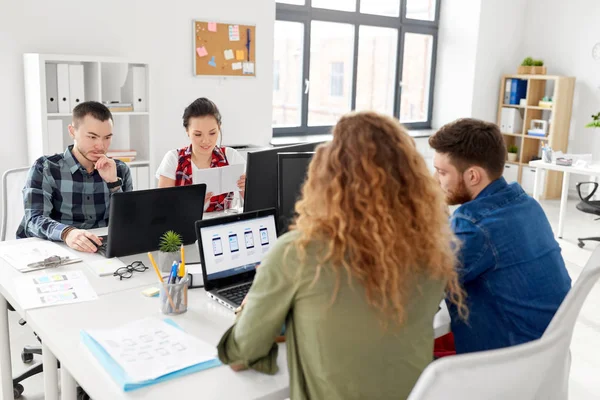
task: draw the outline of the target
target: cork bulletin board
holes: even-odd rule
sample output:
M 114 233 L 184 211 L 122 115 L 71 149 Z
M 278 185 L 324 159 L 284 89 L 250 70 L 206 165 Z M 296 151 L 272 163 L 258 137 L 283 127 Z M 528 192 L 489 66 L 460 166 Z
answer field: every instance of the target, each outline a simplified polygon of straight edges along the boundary
M 194 75 L 233 76 L 242 76 L 255 77 L 256 71 L 255 45 L 256 27 L 251 25 L 243 25 L 212 22 L 193 20 L 193 26 L 194 38 L 193 42 L 194 46 Z

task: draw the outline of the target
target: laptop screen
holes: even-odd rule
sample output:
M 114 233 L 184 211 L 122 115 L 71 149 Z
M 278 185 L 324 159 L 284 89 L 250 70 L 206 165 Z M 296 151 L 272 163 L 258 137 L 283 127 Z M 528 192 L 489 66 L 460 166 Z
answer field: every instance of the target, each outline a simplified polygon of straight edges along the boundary
M 277 234 L 274 215 L 268 215 L 249 219 L 200 228 L 200 234 L 206 272 L 206 279 L 211 281 L 229 278 L 255 270 L 257 265 L 261 262 L 264 255 L 274 244 L 277 239 Z

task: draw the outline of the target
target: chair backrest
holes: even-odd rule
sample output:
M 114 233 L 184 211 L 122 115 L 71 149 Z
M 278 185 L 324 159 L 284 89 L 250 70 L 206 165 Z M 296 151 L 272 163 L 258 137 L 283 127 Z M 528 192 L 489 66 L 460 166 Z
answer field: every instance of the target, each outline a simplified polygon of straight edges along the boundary
M 551 367 L 563 358 L 562 350 L 569 345 L 569 338 L 560 331 L 540 339 L 516 346 L 500 349 L 446 357 L 433 362 L 423 372 L 407 400 L 504 400 L 508 399 L 531 400 L 555 400 L 562 397 L 552 395 L 540 394 L 540 390 L 551 381 L 560 378 L 553 374 L 561 372 Z
M 551 334 L 556 331 L 563 331 L 568 335 L 570 341 L 574 329 L 575 323 L 578 317 L 583 304 L 589 293 L 600 277 L 600 245 L 593 252 L 581 273 L 575 283 L 566 296 L 544 333 L 544 336 Z
M 8 170 L 3 174 L 2 181 L 2 223 L 0 227 L 0 240 L 14 239 L 16 234 L 17 229 L 24 215 L 24 208 L 23 203 L 22 190 L 25 185 L 29 169 L 29 167 L 23 167 L 14 169 Z

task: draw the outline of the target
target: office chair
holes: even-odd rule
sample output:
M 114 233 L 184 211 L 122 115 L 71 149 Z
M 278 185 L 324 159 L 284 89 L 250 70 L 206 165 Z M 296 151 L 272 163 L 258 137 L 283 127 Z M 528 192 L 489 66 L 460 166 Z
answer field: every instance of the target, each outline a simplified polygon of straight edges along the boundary
M 594 195 L 598 188 L 599 184 L 595 182 L 580 182 L 576 184 L 578 194 L 581 200 L 576 207 L 579 211 L 586 213 L 595 215 L 600 216 L 600 201 L 594 200 L 590 200 Z M 585 245 L 584 241 L 596 241 L 600 242 L 600 236 L 598 237 L 594 237 L 578 238 L 578 246 L 582 249 Z M 593 187 L 591 193 L 584 197 L 582 194 L 581 185 L 588 185 L 592 183 Z M 596 218 L 595 220 L 599 220 L 600 218 Z

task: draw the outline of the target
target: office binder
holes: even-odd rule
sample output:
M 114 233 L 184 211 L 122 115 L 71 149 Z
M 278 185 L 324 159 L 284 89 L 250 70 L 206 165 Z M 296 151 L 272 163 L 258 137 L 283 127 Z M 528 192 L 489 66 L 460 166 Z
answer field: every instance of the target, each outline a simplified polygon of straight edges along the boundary
M 121 89 L 122 101 L 125 102 L 132 103 L 134 112 L 143 112 L 147 111 L 146 82 L 146 67 L 130 67 L 124 86 Z
M 126 392 L 138 389 L 179 377 L 222 365 L 222 364 L 217 358 L 185 368 L 157 378 L 140 382 L 132 382 L 120 365 L 115 361 L 103 347 L 99 344 L 86 332 L 82 329 L 80 336 L 83 343 L 102 366 L 109 374 L 121 389 Z M 164 319 L 165 322 L 181 330 L 180 326 L 170 319 Z
M 515 105 L 520 105 L 520 100 L 526 98 L 527 86 L 527 81 L 520 79 L 512 79 L 511 86 L 510 100 L 510 104 Z
M 45 64 L 46 86 L 46 95 L 47 113 L 58 113 L 58 100 L 57 77 L 57 64 Z
M 513 79 L 510 78 L 505 80 L 505 88 L 503 104 L 510 104 L 510 100 L 512 83 Z
M 85 101 L 84 98 L 84 69 L 83 65 L 69 65 L 69 79 L 70 111 L 72 111 L 74 107 L 81 103 Z
M 57 80 L 58 102 L 58 113 L 68 113 L 72 110 L 70 109 L 69 90 L 69 64 L 57 64 Z

